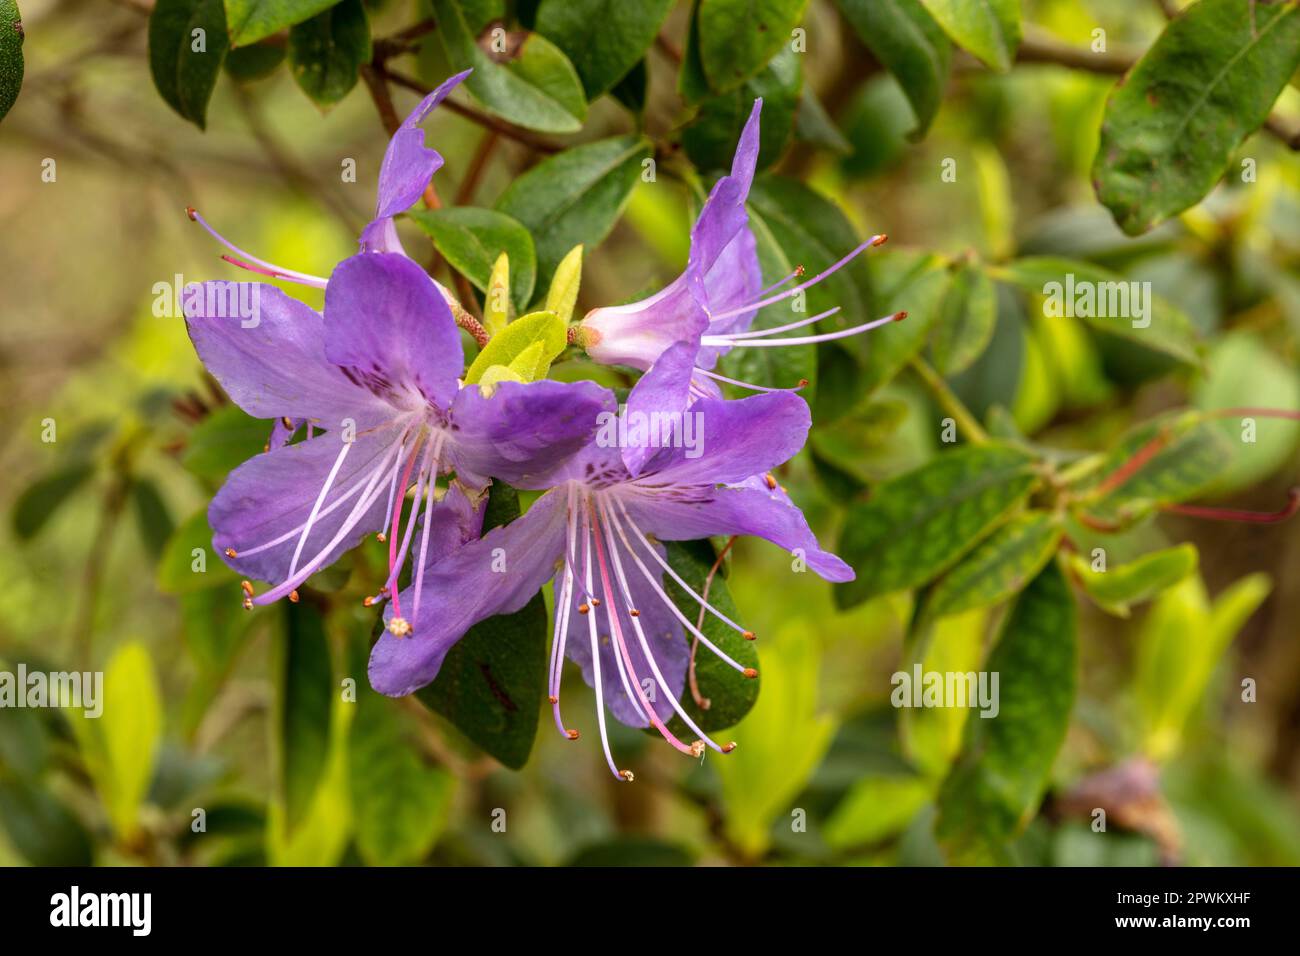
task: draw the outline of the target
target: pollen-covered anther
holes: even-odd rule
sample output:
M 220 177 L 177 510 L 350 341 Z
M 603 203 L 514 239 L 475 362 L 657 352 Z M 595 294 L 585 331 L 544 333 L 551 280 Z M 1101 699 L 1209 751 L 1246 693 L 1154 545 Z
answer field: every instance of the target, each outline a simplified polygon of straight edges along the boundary
M 248 598 L 252 598 L 254 595 L 254 590 L 252 584 L 247 580 L 243 580 L 239 583 L 244 594 Z
M 376 533 L 376 539 L 381 543 L 385 543 L 387 540 L 387 535 L 381 531 Z
M 629 609 L 630 616 L 635 618 L 640 616 L 640 611 L 634 608 Z
M 362 602 L 363 606 L 368 608 L 373 606 L 375 602 L 375 598 L 371 596 L 366 596 Z
M 902 321 L 908 317 L 908 311 L 899 311 L 893 315 L 893 321 Z
M 568 740 L 578 740 L 580 735 L 578 730 L 574 729 L 568 729 L 564 732 Z
M 394 617 L 387 623 L 388 630 L 395 636 L 399 638 L 408 636 L 412 633 L 413 628 L 409 621 L 401 617 Z
M 584 603 L 580 605 L 579 604 L 578 609 L 579 613 L 584 615 L 590 612 L 590 606 L 586 603 Z
M 758 672 L 755 668 L 749 667 L 751 668 L 746 668 L 743 672 L 743 676 L 750 679 L 754 679 L 758 677 Z
M 872 240 L 871 245 L 874 247 L 884 244 L 888 238 L 886 234 L 879 234 Z
M 187 206 L 185 210 L 187 217 L 192 221 L 197 221 L 197 210 L 191 206 Z
M 628 770 L 621 770 L 620 774 L 628 783 L 634 782 L 635 777 L 632 771 Z
M 300 599 L 299 593 L 296 589 L 292 590 L 288 596 L 291 603 L 298 603 Z
M 721 746 L 721 753 L 728 754 L 734 751 L 737 746 L 736 742 L 732 741 Z
M 548 702 L 553 705 L 559 702 L 559 698 L 555 695 L 548 695 Z
M 794 277 L 799 278 L 805 275 L 806 270 L 803 264 L 798 264 L 794 271 Z
M 252 610 L 253 604 L 251 598 L 245 597 L 242 601 L 242 605 L 245 610 Z
M 701 740 L 695 740 L 689 747 L 692 756 L 698 758 L 702 756 L 706 748 L 705 743 Z
M 742 632 L 742 637 L 746 640 L 752 641 L 756 639 L 754 632 L 747 630 Z
M 232 548 L 228 548 L 224 549 L 224 554 L 229 558 L 233 559 L 238 556 L 236 551 Z
M 774 490 L 778 487 L 778 483 L 773 475 L 767 472 L 764 476 L 764 480 L 769 490 Z
M 601 602 L 599 598 L 591 597 L 591 605 L 597 607 L 601 606 Z

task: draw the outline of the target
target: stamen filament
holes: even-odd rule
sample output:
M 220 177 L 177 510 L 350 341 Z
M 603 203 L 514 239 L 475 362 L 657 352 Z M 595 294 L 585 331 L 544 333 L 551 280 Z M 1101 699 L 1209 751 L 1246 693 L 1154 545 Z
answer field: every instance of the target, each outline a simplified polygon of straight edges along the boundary
M 722 334 L 716 337 L 734 340 L 752 338 L 760 338 L 812 324 L 841 311 L 840 305 L 807 318 L 778 327 L 751 330 L 743 332 Z
M 761 392 L 799 391 L 806 387 L 808 383 L 805 379 L 799 386 L 786 388 L 763 386 L 726 377 L 714 372 L 696 367 L 694 371 L 710 378 L 743 388 Z
M 251 263 L 270 271 L 269 274 L 302 284 L 322 288 L 326 286 L 326 279 L 293 270 L 286 269 L 252 255 L 236 246 L 221 235 L 192 207 L 188 207 L 186 211 L 189 218 L 198 223 L 217 241 L 245 261 L 233 263 L 245 268 Z
M 595 616 L 589 612 L 586 616 L 588 624 L 593 672 L 593 687 L 595 694 L 599 729 L 604 753 L 609 769 L 616 779 L 623 781 L 627 779 L 614 762 L 609 743 L 606 722 L 599 648 Z M 590 595 L 593 585 L 590 539 L 587 534 L 584 520 L 585 564 L 584 576 L 585 582 L 585 589 Z
M 298 541 L 290 563 L 289 572 L 290 577 L 296 572 L 299 558 L 325 499 L 329 492 L 338 473 L 352 446 L 353 442 L 343 441 L 341 449 L 313 505 Z
M 778 347 L 820 343 L 856 335 L 905 318 L 907 312 L 900 312 L 844 330 L 816 335 L 787 338 L 769 339 L 738 340 L 732 337 L 704 335 L 701 340 L 704 346 L 763 347 Z
M 431 527 L 431 513 L 441 453 L 445 438 L 440 433 L 436 440 L 436 444 L 432 449 L 432 461 L 424 506 L 425 520 L 422 534 L 415 579 L 412 615 L 412 619 L 418 619 L 422 592 L 422 587 Z

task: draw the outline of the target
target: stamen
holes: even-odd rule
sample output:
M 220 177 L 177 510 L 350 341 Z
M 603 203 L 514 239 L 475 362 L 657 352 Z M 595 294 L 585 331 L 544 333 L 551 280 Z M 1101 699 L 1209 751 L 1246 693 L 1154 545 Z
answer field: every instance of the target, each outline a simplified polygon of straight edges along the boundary
M 905 318 L 907 313 L 902 311 L 864 324 L 840 331 L 816 335 L 773 339 L 737 339 L 732 337 L 704 335 L 701 340 L 703 345 L 715 347 L 725 346 L 740 347 L 778 347 L 821 343 L 856 335 Z
M 615 606 L 606 610 L 606 619 L 610 632 L 611 645 L 614 649 L 614 659 L 625 694 L 629 698 L 639 717 L 656 726 L 657 716 L 647 702 L 643 708 L 643 698 L 638 677 L 633 668 L 624 646 Z M 584 516 L 584 536 L 590 535 L 586 545 L 589 551 L 594 540 L 598 559 L 600 576 L 604 591 L 608 596 L 611 592 L 605 562 L 604 552 L 594 509 L 589 498 L 585 501 Z M 597 600 L 593 597 L 592 602 L 594 606 Z
M 549 681 L 549 700 L 552 705 L 553 715 L 557 728 L 570 739 L 577 739 L 577 731 L 565 728 L 560 709 L 560 689 L 570 618 L 569 610 L 573 595 L 574 565 L 566 559 L 560 592 L 555 603 L 556 617 L 551 653 Z M 573 508 L 574 489 L 570 485 L 567 490 L 566 553 L 572 553 L 576 536 L 576 513 Z
M 720 313 L 709 316 L 714 321 L 750 312 L 789 298 L 804 289 L 817 284 L 846 265 L 865 250 L 883 243 L 887 237 L 882 234 L 873 237 L 858 246 L 837 262 L 811 279 L 775 295 Z
M 414 590 L 412 617 L 418 621 L 422 590 L 422 586 L 431 527 L 431 513 L 442 448 L 446 437 L 440 432 L 436 440 L 436 445 L 432 447 L 432 457 L 424 507 L 425 519 L 416 571 Z
M 266 274 L 318 288 L 325 288 L 326 279 L 293 270 L 288 270 L 254 256 L 234 245 L 222 236 L 192 207 L 187 207 L 186 212 L 191 220 L 197 222 L 217 241 L 245 261 L 233 263 L 245 268 L 250 268 L 249 263 L 259 266 L 264 270 L 270 270 Z
M 399 548 L 398 543 L 400 515 L 405 499 L 411 473 L 424 441 L 420 438 L 412 450 L 405 472 L 400 482 L 400 490 L 394 505 L 389 546 L 389 577 L 385 586 L 392 592 L 394 615 L 401 616 L 398 580 L 412 538 L 424 492 L 425 479 L 432 443 L 424 445 L 424 457 L 421 461 L 417 479 L 417 486 L 411 512 Z
M 726 377 L 715 372 L 696 367 L 694 372 L 725 383 L 752 390 L 762 392 L 800 391 L 809 384 L 807 379 L 801 379 L 799 384 L 792 388 L 785 388 L 764 386 Z M 699 392 L 696 397 L 705 397 L 705 393 Z
M 783 278 L 756 293 L 756 297 L 762 297 L 785 285 L 792 280 L 801 277 L 806 273 L 803 265 L 797 265 L 793 271 Z
M 318 516 L 323 503 L 333 485 L 335 479 L 352 446 L 353 442 L 343 441 L 341 449 L 313 505 L 296 546 L 290 563 L 289 572 L 291 578 L 296 571 L 299 559 L 303 549 Z
M 841 306 L 836 306 L 825 311 L 807 318 L 773 328 L 766 328 L 734 333 L 724 333 L 725 337 L 731 340 L 763 337 L 805 326 L 819 321 L 841 311 Z
M 611 753 L 606 725 L 605 708 L 602 685 L 601 660 L 595 620 L 593 615 L 587 615 L 593 673 L 593 687 L 595 694 L 599 729 L 604 753 L 609 769 L 616 779 L 627 779 L 626 772 L 619 769 L 614 762 Z M 586 592 L 591 593 L 593 583 L 590 543 L 584 531 L 584 539 L 587 543 L 584 574 Z

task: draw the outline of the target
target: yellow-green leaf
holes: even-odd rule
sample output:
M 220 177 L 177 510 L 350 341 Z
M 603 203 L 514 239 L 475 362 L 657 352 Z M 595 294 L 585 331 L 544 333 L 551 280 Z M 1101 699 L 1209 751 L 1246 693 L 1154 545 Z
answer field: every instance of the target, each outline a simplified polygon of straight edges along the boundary
M 547 293 L 544 308 L 556 314 L 567 323 L 571 319 L 576 302 L 580 285 L 583 254 L 583 246 L 580 244 L 573 247 L 558 264 Z
M 533 363 L 535 380 L 545 375 L 551 362 L 563 351 L 567 343 L 567 323 L 553 312 L 543 310 L 523 316 L 508 325 L 490 340 L 471 365 L 465 377 L 466 385 L 478 383 L 488 368 L 495 365 L 509 366 L 535 343 L 540 345 L 540 355 Z

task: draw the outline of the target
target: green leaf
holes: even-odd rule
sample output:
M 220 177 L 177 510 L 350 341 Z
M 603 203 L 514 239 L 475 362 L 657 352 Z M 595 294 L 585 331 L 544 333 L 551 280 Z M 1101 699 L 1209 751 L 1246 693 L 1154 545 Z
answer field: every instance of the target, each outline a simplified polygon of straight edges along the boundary
M 1300 8 L 1293 2 L 1263 4 L 1248 0 L 1199 0 L 1170 22 L 1154 44 L 1115 89 L 1107 102 L 1092 176 L 1098 197 L 1126 233 L 1134 236 L 1199 202 L 1221 178 L 1239 144 L 1263 124 L 1285 84 L 1300 63 Z
M 893 836 L 905 829 L 932 797 L 933 784 L 920 776 L 890 776 L 871 774 L 856 781 L 837 806 L 826 824 L 823 835 L 828 845 L 835 849 L 844 850 L 876 843 Z
M 1071 555 L 1070 566 L 1073 575 L 1093 601 L 1109 612 L 1121 617 L 1128 617 L 1131 605 L 1145 602 L 1168 589 L 1195 571 L 1198 565 L 1198 552 L 1194 545 L 1186 543 L 1174 547 L 1156 551 L 1124 564 L 1094 571 L 1094 561 L 1079 555 Z
M 994 279 L 1014 284 L 1032 295 L 1043 297 L 1042 313 L 1046 322 L 1064 316 L 1077 317 L 1100 332 L 1160 353 L 1188 366 L 1199 366 L 1201 362 L 1194 326 L 1187 314 L 1166 299 L 1144 291 L 1144 285 L 1087 262 L 1050 257 L 1028 257 L 988 270 Z M 1137 302 L 1145 302 L 1145 315 L 1136 307 Z
M 672 4 L 672 0 L 641 0 L 633 4 L 622 0 L 543 0 L 538 8 L 534 28 L 556 44 L 569 57 L 581 78 L 588 101 L 614 88 L 642 58 L 654 40 Z
M 708 87 L 717 94 L 735 89 L 763 68 L 783 46 L 793 43 L 792 31 L 800 24 L 808 0 L 699 0 L 695 14 L 698 25 L 698 56 Z
M 996 71 L 1005 72 L 1010 68 L 1021 39 L 1020 0 L 921 0 L 929 12 L 955 43 L 975 56 Z
M 150 16 L 149 29 L 149 59 L 154 84 L 165 101 L 180 115 L 202 129 L 206 127 L 206 110 L 229 47 L 226 16 L 221 0 L 159 0 Z
M 833 716 L 820 711 L 818 701 L 821 661 L 820 643 L 805 622 L 793 622 L 781 632 L 761 639 L 762 694 L 746 718 L 732 733 L 738 746 L 732 754 L 711 758 L 721 782 L 727 832 L 743 853 L 756 857 L 767 847 L 773 822 L 804 787 L 830 745 L 837 724 Z
M 478 383 L 486 370 L 495 365 L 509 366 L 532 345 L 541 344 L 541 361 L 532 363 L 543 378 L 551 361 L 563 351 L 567 343 L 567 327 L 565 321 L 552 312 L 538 311 L 521 317 L 508 325 L 497 335 L 492 338 L 471 364 L 464 379 L 466 386 Z
M 700 169 L 730 169 L 734 152 L 741 133 L 750 115 L 756 98 L 763 98 L 760 131 L 760 150 L 757 169 L 764 169 L 779 159 L 790 141 L 803 85 L 800 56 L 787 48 L 781 51 L 765 68 L 734 91 L 707 98 L 701 104 L 696 119 L 683 131 L 682 145 L 691 161 Z
M 571 320 L 580 288 L 583 262 L 583 246 L 577 245 L 565 255 L 558 265 L 547 292 L 544 306 L 545 310 L 558 315 L 566 324 Z
M 0 820 L 14 848 L 30 865 L 44 867 L 87 867 L 93 864 L 93 847 L 90 835 L 79 819 L 53 794 L 34 783 L 15 776 L 0 775 Z
M 288 37 L 288 58 L 292 74 L 299 87 L 320 107 L 327 108 L 340 101 L 356 84 L 361 66 L 369 62 L 372 56 L 370 28 L 362 0 L 343 0 L 328 10 L 291 28 Z
M 644 112 L 648 94 L 649 77 L 646 62 L 642 59 L 636 63 L 626 76 L 616 84 L 609 94 L 639 118 Z
M 228 405 L 220 408 L 198 424 L 192 432 L 181 460 L 183 466 L 197 477 L 214 480 L 223 480 L 234 468 L 266 450 L 271 424 L 251 417 L 237 406 Z
M 975 713 L 968 714 L 962 752 L 940 789 L 935 833 L 950 861 L 959 863 L 1004 861 L 1006 843 L 1018 833 L 1041 800 L 1054 759 L 1065 738 L 1076 690 L 1077 623 L 1075 603 L 1056 563 L 1049 563 L 1019 597 L 983 670 L 999 676 L 997 715 L 986 719 Z
M 448 653 L 436 679 L 416 694 L 422 702 L 452 722 L 468 738 L 507 767 L 519 770 L 527 761 L 536 733 L 544 689 L 547 642 L 547 615 L 541 593 L 515 614 L 494 616 L 474 626 Z M 500 482 L 492 483 L 482 532 L 519 516 L 518 493 Z
M 904 753 L 911 764 L 937 783 L 944 777 L 961 749 L 964 726 L 970 717 L 970 709 L 965 707 L 907 707 L 900 710 L 900 737 Z M 984 655 L 985 634 L 991 612 L 987 607 L 939 618 L 927 627 L 924 645 L 915 643 L 907 659 L 921 661 L 922 673 L 964 673 L 978 671 Z
M 22 84 L 24 73 L 23 43 L 24 35 L 20 13 L 15 0 L 0 0 L 0 121 L 4 118 L 15 102 Z
M 536 275 L 536 255 L 532 237 L 521 223 L 505 213 L 479 207 L 449 207 L 436 210 L 413 210 L 407 214 L 430 236 L 438 250 L 456 270 L 466 277 L 478 289 L 486 294 L 490 287 L 493 267 L 502 253 L 508 255 L 511 284 L 511 299 L 520 311 L 526 307 L 532 294 Z
M 811 88 L 805 86 L 800 96 L 796 119 L 795 134 L 799 140 L 840 155 L 846 155 L 852 151 L 852 146 Z
M 651 156 L 650 143 L 642 137 L 626 136 L 607 139 L 569 149 L 545 160 L 516 179 L 497 202 L 497 209 L 516 218 L 534 237 L 538 263 L 537 285 L 545 288 L 560 260 L 577 244 L 592 249 L 604 239 L 622 213 L 641 174 L 643 161 Z
M 162 733 L 163 717 L 162 700 L 149 651 L 139 642 L 120 646 L 104 668 L 102 700 L 96 702 L 103 710 L 98 718 L 75 716 L 72 721 L 91 775 L 114 830 L 122 840 L 130 840 L 139 829 L 139 811 L 152 782 Z
M 696 684 L 701 698 L 709 702 L 708 709 L 701 709 L 689 689 L 680 698 L 683 708 L 701 729 L 708 733 L 733 727 L 752 709 L 759 696 L 761 680 L 746 678 L 702 645 L 696 650 Z M 668 565 L 694 590 L 722 613 L 739 622 L 740 614 L 729 591 L 721 568 L 714 576 L 706 595 L 703 589 L 705 581 L 716 560 L 716 551 L 707 540 L 665 543 Z M 754 643 L 711 614 L 700 615 L 700 604 L 668 575 L 663 582 L 666 591 L 685 617 L 694 624 L 717 646 L 744 667 L 758 667 L 759 660 Z M 675 715 L 668 726 L 679 737 L 692 733 L 683 721 Z M 693 642 L 693 636 L 686 632 L 685 639 Z
M 1010 519 L 986 538 L 942 578 L 928 596 L 924 612 L 932 618 L 1000 603 L 1017 592 L 1034 578 L 1055 552 L 1062 536 L 1062 528 L 1055 516 L 1043 511 L 1028 511 Z
M 207 509 L 203 508 L 189 517 L 172 533 L 165 546 L 157 569 L 157 584 L 162 592 L 174 595 L 190 593 L 237 582 L 239 577 L 222 562 L 212 543 L 212 532 L 207 519 Z
M 47 522 L 94 473 L 94 467 L 87 463 L 77 463 L 59 469 L 39 478 L 27 487 L 18 497 L 13 506 L 12 523 L 15 535 L 22 541 L 31 540 L 44 526 Z
M 938 319 L 931 331 L 931 349 L 936 370 L 946 377 L 964 371 L 981 355 L 992 339 L 997 316 L 997 306 L 994 284 L 986 272 L 976 263 L 964 262 L 954 273 L 940 305 Z
M 1012 447 L 992 445 L 968 446 L 941 455 L 926 465 L 879 485 L 868 501 L 850 507 L 837 552 L 856 570 L 856 580 L 835 586 L 836 602 L 845 609 L 881 594 L 922 585 L 953 565 L 1030 493 L 1039 481 L 1033 456 Z
M 882 64 L 895 76 L 912 106 L 917 124 L 911 135 L 915 139 L 923 138 L 940 106 L 948 81 L 951 58 L 951 45 L 943 30 L 926 10 L 921 0 L 838 0 L 839 7 L 862 41 Z
M 334 685 L 329 646 L 321 613 L 309 603 L 285 603 L 283 632 L 275 634 L 272 650 L 272 673 L 271 744 L 277 801 L 282 804 L 286 831 L 291 832 L 305 819 L 326 769 L 330 752 L 331 701 Z
M 1098 465 L 1071 488 L 1078 510 L 1102 523 L 1125 523 L 1144 515 L 1153 507 L 1187 500 L 1212 485 L 1231 460 L 1233 451 L 1220 431 L 1196 413 L 1185 413 L 1144 423 L 1131 431 L 1099 461 Z
M 694 865 L 694 859 L 687 847 L 650 837 L 624 836 L 586 846 L 573 855 L 564 865 L 570 867 L 688 867 Z
M 860 386 L 867 392 L 877 389 L 895 377 L 924 347 L 936 319 L 948 281 L 948 275 L 940 258 L 934 254 L 886 249 L 872 253 L 871 268 L 872 283 L 879 290 L 876 309 L 883 315 L 899 311 L 907 311 L 907 319 L 874 330 L 861 338 L 865 339 L 866 355 L 862 360 Z
M 305 21 L 335 5 L 340 0 L 224 0 L 225 19 L 229 26 L 230 46 L 241 47 L 263 39 L 286 28 Z
M 351 800 L 357 848 L 367 865 L 386 866 L 416 865 L 428 855 L 445 825 L 456 780 L 445 770 L 424 764 L 412 744 L 408 719 L 399 710 L 400 703 L 371 690 L 366 679 L 367 644 L 357 641 L 351 667 L 357 686 L 356 710 L 350 726 L 348 760 Z
M 459 3 L 454 0 L 431 0 L 431 7 L 438 25 L 438 33 L 449 61 L 456 70 L 474 69 L 464 85 L 489 111 L 519 126 L 550 133 L 570 133 L 580 130 L 588 112 L 582 83 L 573 65 L 561 50 L 543 36 L 531 32 L 509 53 L 490 54 L 478 42 Z
M 247 83 L 266 78 L 276 71 L 286 57 L 286 45 L 274 42 L 263 42 L 229 51 L 224 62 L 225 72 L 238 82 Z
M 149 480 L 137 480 L 132 482 L 130 491 L 141 536 L 151 556 L 156 560 L 161 557 L 174 530 L 174 525 L 166 504 L 162 498 L 155 483 Z

